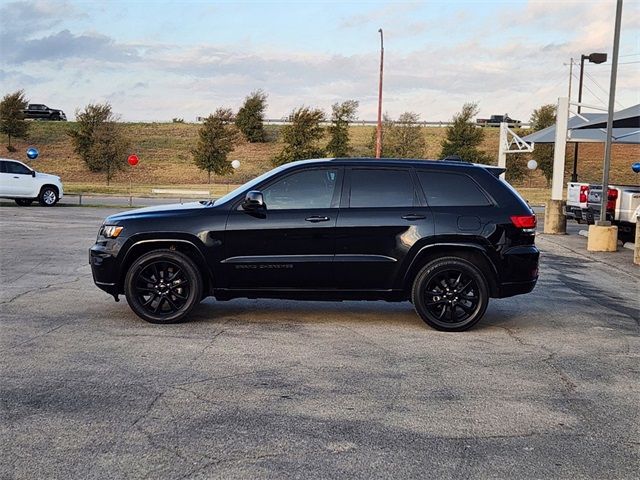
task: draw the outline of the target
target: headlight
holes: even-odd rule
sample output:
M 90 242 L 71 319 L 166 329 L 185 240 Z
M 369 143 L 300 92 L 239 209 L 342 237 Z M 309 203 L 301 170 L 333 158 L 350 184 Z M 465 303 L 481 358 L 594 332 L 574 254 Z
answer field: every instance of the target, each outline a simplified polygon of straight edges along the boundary
M 123 226 L 109 225 L 103 225 L 101 233 L 102 236 L 108 238 L 117 238 L 123 230 Z

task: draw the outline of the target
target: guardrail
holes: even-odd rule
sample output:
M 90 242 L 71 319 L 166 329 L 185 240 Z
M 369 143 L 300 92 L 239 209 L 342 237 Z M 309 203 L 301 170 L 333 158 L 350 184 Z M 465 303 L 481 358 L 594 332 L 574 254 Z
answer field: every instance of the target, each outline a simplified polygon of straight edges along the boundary
M 190 201 L 208 199 L 214 199 L 210 191 L 179 190 L 167 189 L 152 189 L 153 196 L 144 194 L 134 195 L 135 194 L 127 195 L 88 193 L 65 193 L 62 199 L 62 203 L 70 203 L 64 201 L 70 198 L 77 199 L 77 205 L 93 205 L 90 199 L 99 199 L 99 203 L 107 205 L 111 205 L 115 204 L 133 207 L 137 200 L 140 207 L 149 204 L 144 200 L 155 200 L 152 203 L 158 200 L 177 201 L 182 204 L 184 199 Z M 109 200 L 114 200 L 114 203 L 109 203 Z

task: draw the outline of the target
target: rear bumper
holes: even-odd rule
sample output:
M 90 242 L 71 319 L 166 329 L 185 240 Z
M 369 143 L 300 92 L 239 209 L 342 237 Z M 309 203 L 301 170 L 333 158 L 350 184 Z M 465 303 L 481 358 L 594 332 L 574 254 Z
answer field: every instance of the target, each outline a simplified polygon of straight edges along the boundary
M 568 206 L 565 206 L 565 216 L 570 219 L 580 220 L 584 220 L 583 214 L 583 210 L 579 207 L 571 206 L 566 205 Z
M 499 298 L 503 298 L 529 293 L 533 290 L 537 282 L 537 278 L 527 282 L 516 282 L 504 283 L 500 285 L 499 290 Z
M 535 286 L 538 278 L 539 259 L 540 253 L 538 249 L 533 245 L 512 247 L 503 253 L 503 264 L 502 273 L 498 287 L 497 297 L 502 298 L 531 292 Z

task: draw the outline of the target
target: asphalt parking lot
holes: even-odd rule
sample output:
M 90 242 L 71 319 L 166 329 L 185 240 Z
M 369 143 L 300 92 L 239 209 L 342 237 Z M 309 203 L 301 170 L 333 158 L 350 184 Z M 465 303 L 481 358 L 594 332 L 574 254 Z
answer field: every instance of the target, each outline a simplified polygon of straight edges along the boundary
M 116 210 L 103 208 L 0 207 L 0 478 L 460 478 L 637 478 L 640 465 L 640 268 L 632 265 L 632 251 L 623 249 L 616 254 L 585 254 L 586 239 L 575 235 L 538 238 L 543 253 L 539 285 L 531 295 L 491 301 L 485 320 L 469 332 L 455 334 L 436 332 L 420 322 L 409 303 L 359 302 L 330 303 L 265 300 L 203 301 L 189 323 L 167 326 L 150 325 L 136 318 L 124 301 L 117 302 L 93 286 L 87 256 L 103 217 Z

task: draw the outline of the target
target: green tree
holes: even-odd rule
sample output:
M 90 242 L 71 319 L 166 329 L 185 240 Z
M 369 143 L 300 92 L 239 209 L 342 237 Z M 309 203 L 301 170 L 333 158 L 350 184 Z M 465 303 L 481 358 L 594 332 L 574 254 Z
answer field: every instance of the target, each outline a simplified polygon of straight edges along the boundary
M 401 114 L 396 122 L 391 123 L 387 121 L 387 130 L 383 132 L 383 146 L 386 156 L 397 158 L 419 158 L 423 157 L 426 144 L 422 128 L 419 124 L 419 114 L 412 112 L 405 112 Z
M 263 123 L 264 121 L 264 115 L 267 105 L 267 94 L 261 90 L 256 90 L 246 97 L 242 106 L 239 110 L 235 119 L 235 123 L 237 127 L 243 134 L 249 142 L 266 142 L 266 136 Z
M 351 151 L 349 133 L 349 123 L 355 120 L 359 102 L 355 100 L 348 100 L 341 103 L 333 103 L 332 110 L 331 124 L 327 129 L 330 136 L 326 149 L 327 153 L 335 157 L 347 157 Z
M 447 128 L 446 137 L 442 142 L 441 159 L 453 155 L 457 155 L 464 161 L 475 163 L 481 163 L 485 164 L 490 163 L 491 159 L 487 153 L 478 149 L 484 138 L 485 133 L 483 129 L 476 126 L 473 120 L 478 112 L 478 107 L 477 103 L 464 103 L 462 110 L 453 116 L 452 125 Z
M 82 110 L 76 110 L 76 126 L 68 131 L 68 135 L 71 137 L 75 152 L 80 156 L 87 166 L 92 172 L 102 172 L 103 165 L 99 159 L 93 156 L 91 151 L 95 140 L 95 133 L 100 127 L 106 123 L 115 123 L 115 117 L 112 112 L 111 106 L 108 102 L 103 104 L 89 104 Z
M 538 162 L 538 167 L 542 172 L 546 179 L 549 186 L 553 175 L 554 144 L 536 144 L 531 156 Z M 533 132 L 541 130 L 554 125 L 556 121 L 556 105 L 550 104 L 546 104 L 533 111 L 530 119 L 531 131 Z
M 207 171 L 208 177 L 208 183 L 211 183 L 211 174 L 212 172 L 218 175 L 226 175 L 232 172 L 231 162 L 227 160 L 228 155 L 234 148 L 239 138 L 239 134 L 237 129 L 234 124 L 234 115 L 230 108 L 218 108 L 214 113 L 208 116 L 205 120 L 199 131 L 199 138 L 196 146 L 192 151 L 195 164 L 201 169 Z
M 324 155 L 323 149 L 318 146 L 318 142 L 324 137 L 324 128 L 320 125 L 325 119 L 325 115 L 323 111 L 319 109 L 313 109 L 309 107 L 301 107 L 293 111 L 288 117 L 288 124 L 283 126 L 280 132 L 280 138 L 285 144 L 281 152 L 272 159 L 273 165 L 281 165 L 293 161 L 320 157 Z
M 19 90 L 13 93 L 5 95 L 0 102 L 0 133 L 7 135 L 8 141 L 7 150 L 11 152 L 16 152 L 15 147 L 11 145 L 11 137 L 24 139 L 28 137 L 29 124 L 24 118 L 24 111 L 27 107 L 28 103 L 24 96 L 24 91 Z
M 94 159 L 95 165 L 99 166 L 99 170 L 106 174 L 107 185 L 109 185 L 115 174 L 119 171 L 125 168 L 130 145 L 128 140 L 124 137 L 121 126 L 112 121 L 103 123 L 96 128 L 93 133 L 93 140 L 89 152 Z
M 126 154 L 129 147 L 129 142 L 117 122 L 118 118 L 113 114 L 111 105 L 107 102 L 103 104 L 89 104 L 82 110 L 76 111 L 76 126 L 70 129 L 67 133 L 71 137 L 75 152 L 82 158 L 90 171 L 106 173 L 108 185 L 116 172 L 123 169 L 126 163 Z

